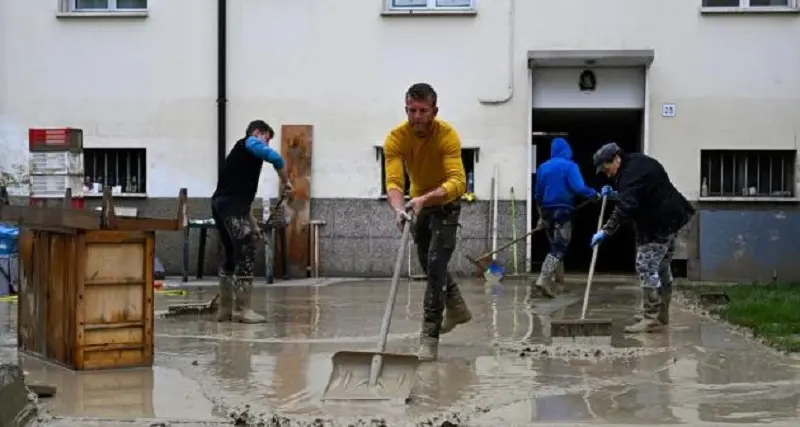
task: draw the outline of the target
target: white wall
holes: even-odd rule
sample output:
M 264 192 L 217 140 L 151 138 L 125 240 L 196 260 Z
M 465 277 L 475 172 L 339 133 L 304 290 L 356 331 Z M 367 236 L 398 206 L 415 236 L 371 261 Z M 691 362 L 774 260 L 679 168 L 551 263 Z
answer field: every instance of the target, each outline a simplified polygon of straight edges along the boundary
M 380 192 L 379 171 L 372 146 L 381 143 L 388 129 L 403 119 L 403 91 L 414 81 L 427 80 L 439 90 L 442 117 L 457 126 L 465 146 L 482 146 L 475 177 L 478 198 L 490 196 L 489 180 L 494 163 L 502 164 L 501 197 L 508 197 L 508 187 L 525 188 L 528 135 L 526 51 L 537 49 L 654 49 L 656 58 L 650 71 L 650 152 L 664 162 L 681 190 L 692 198 L 698 194 L 700 147 L 796 147 L 800 113 L 800 19 L 795 15 L 706 16 L 698 13 L 699 0 L 674 0 L 594 2 L 579 0 L 517 0 L 514 45 L 514 96 L 509 103 L 495 106 L 480 105 L 478 98 L 505 98 L 508 93 L 508 0 L 480 0 L 477 17 L 380 17 L 381 0 L 315 1 L 231 0 L 229 15 L 229 144 L 242 134 L 248 121 L 259 116 L 274 124 L 311 124 L 315 125 L 313 197 L 374 197 Z M 215 5 L 199 6 L 195 0 L 153 1 L 148 19 L 56 19 L 57 0 L 2 2 L 0 20 L 0 141 L 24 154 L 26 128 L 34 126 L 72 126 L 84 128 L 86 146 L 148 147 L 149 195 L 170 197 L 183 185 L 195 196 L 209 195 L 216 180 L 215 136 L 216 54 Z M 663 102 L 676 103 L 677 118 L 660 117 Z M 275 178 L 268 172 L 264 184 Z
M 578 83 L 583 68 L 537 68 L 533 69 L 532 78 L 533 82 L 532 107 L 536 109 L 640 109 L 644 108 L 645 96 L 645 76 L 644 67 L 614 68 L 593 68 L 597 83 L 595 91 L 581 91 Z

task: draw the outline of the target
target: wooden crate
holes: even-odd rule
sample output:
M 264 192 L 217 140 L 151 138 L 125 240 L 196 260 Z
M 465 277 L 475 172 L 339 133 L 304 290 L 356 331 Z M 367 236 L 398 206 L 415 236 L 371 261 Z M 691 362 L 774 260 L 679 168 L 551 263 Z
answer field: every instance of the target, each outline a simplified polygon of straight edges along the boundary
M 22 265 L 18 314 L 18 346 L 20 350 L 76 370 L 83 370 L 146 366 L 153 366 L 153 270 L 155 233 L 151 231 L 81 230 L 70 232 L 22 228 L 20 253 Z

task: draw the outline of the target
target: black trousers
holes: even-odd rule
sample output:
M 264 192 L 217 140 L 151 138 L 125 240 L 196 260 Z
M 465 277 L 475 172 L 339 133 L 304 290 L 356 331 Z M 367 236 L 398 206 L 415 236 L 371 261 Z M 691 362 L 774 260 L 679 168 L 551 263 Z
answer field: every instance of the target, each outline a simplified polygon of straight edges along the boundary
M 427 284 L 424 299 L 423 308 L 424 312 L 422 333 L 433 338 L 439 338 L 446 298 L 451 294 L 455 295 L 458 291 L 457 286 L 448 272 L 448 265 L 455 249 L 458 224 L 461 208 L 457 202 L 441 206 L 424 208 L 417 217 L 413 231 L 420 264 L 427 277 Z
M 250 205 L 241 199 L 226 197 L 217 197 L 212 199 L 212 216 L 215 222 L 215 227 L 219 234 L 220 243 L 222 247 L 222 257 L 219 268 L 219 274 L 244 278 L 252 277 L 254 272 L 255 256 L 259 237 L 259 233 L 250 220 Z

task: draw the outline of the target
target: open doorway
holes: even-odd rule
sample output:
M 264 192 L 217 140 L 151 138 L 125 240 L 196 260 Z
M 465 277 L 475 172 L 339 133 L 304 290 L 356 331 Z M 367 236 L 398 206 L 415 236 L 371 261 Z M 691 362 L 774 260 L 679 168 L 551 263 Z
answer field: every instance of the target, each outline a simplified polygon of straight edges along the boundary
M 641 152 L 643 141 L 643 109 L 629 109 L 577 110 L 571 109 L 533 109 L 533 142 L 535 149 L 537 167 L 550 158 L 550 147 L 553 137 L 563 137 L 568 141 L 573 151 L 573 159 L 578 165 L 585 181 L 590 186 L 598 190 L 609 182 L 605 175 L 596 175 L 591 156 L 601 145 L 614 141 L 626 152 Z M 587 272 L 589 267 L 592 251 L 589 245 L 592 235 L 596 230 L 600 207 L 599 203 L 585 207 L 574 215 L 572 239 L 564 261 L 565 272 Z M 629 227 L 622 227 L 615 235 L 605 241 L 597 256 L 596 273 L 621 273 L 628 274 L 634 272 L 635 244 L 634 231 Z M 532 237 L 531 247 L 532 267 L 537 272 L 548 251 L 548 243 L 544 233 L 538 233 Z M 609 202 L 606 208 L 605 221 L 613 208 L 615 203 Z M 538 214 L 534 208 L 531 219 L 533 228 L 538 220 Z M 534 189 L 536 176 L 533 172 L 531 178 Z

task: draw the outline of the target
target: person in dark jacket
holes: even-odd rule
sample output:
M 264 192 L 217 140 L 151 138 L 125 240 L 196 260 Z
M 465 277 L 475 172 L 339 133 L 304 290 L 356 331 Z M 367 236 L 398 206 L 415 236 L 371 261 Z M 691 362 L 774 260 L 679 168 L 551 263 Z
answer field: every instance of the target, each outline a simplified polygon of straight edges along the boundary
M 572 225 L 571 216 L 574 209 L 576 196 L 587 198 L 597 198 L 598 192 L 585 185 L 578 166 L 572 159 L 573 154 L 569 144 L 564 138 L 554 138 L 551 144 L 551 158 L 538 167 L 536 174 L 536 183 L 534 191 L 534 198 L 540 217 L 537 228 L 544 229 L 550 244 L 550 250 L 543 263 L 539 278 L 530 286 L 528 299 L 533 298 L 536 287 L 545 296 L 549 298 L 556 297 L 552 287 L 553 277 L 559 282 L 563 281 L 563 260 L 571 239 Z
M 613 180 L 616 191 L 613 195 L 617 202 L 608 221 L 591 239 L 592 248 L 614 232 L 623 224 L 633 224 L 636 234 L 636 272 L 643 293 L 641 311 L 635 324 L 624 328 L 627 333 L 656 332 L 662 330 L 669 322 L 669 309 L 672 293 L 671 263 L 677 233 L 690 221 L 695 212 L 694 208 L 674 186 L 663 166 L 655 159 L 643 154 L 623 152 L 616 143 L 610 143 L 601 147 L 592 157 L 598 173 L 602 172 Z
M 252 310 L 250 304 L 253 285 L 253 273 L 256 249 L 261 234 L 252 216 L 251 207 L 256 195 L 263 162 L 269 162 L 278 173 L 284 192 L 290 192 L 292 188 L 286 172 L 284 160 L 278 152 L 269 147 L 268 143 L 274 136 L 274 130 L 263 120 L 254 120 L 247 128 L 245 137 L 237 141 L 227 156 L 219 177 L 216 189 L 212 197 L 212 214 L 220 239 L 223 250 L 223 255 L 219 270 L 219 299 L 218 322 L 233 321 L 243 323 L 263 323 L 266 319 Z

